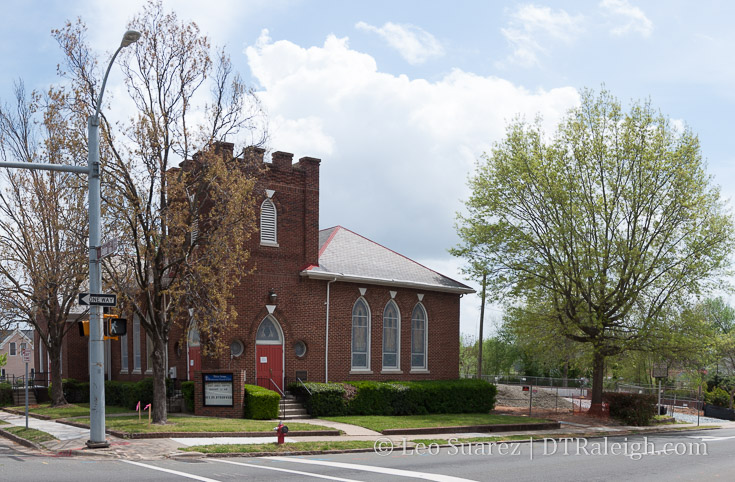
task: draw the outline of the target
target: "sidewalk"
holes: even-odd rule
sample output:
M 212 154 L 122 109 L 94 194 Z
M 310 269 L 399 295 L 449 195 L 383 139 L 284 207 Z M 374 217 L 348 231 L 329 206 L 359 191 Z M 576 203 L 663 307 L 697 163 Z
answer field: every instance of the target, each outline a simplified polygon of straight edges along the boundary
M 52 456 L 76 456 L 109 457 L 134 460 L 149 460 L 173 457 L 201 457 L 200 453 L 179 451 L 179 447 L 213 444 L 255 444 L 276 442 L 275 434 L 271 437 L 208 437 L 186 438 L 123 439 L 107 435 L 110 447 L 101 449 L 86 449 L 86 442 L 89 438 L 89 430 L 51 421 L 40 420 L 29 416 L 29 427 L 49 433 L 59 440 L 42 443 L 40 448 Z M 286 438 L 287 443 L 310 441 L 333 441 L 390 439 L 397 444 L 422 439 L 457 439 L 492 436 L 496 437 L 525 436 L 536 439 L 561 435 L 582 436 L 613 436 L 631 433 L 659 432 L 670 431 L 674 428 L 685 428 L 696 429 L 697 424 L 682 424 L 663 426 L 637 427 L 621 426 L 602 426 L 591 423 L 561 422 L 561 428 L 553 430 L 480 433 L 456 433 L 385 436 L 377 432 L 353 425 L 317 419 L 301 419 L 294 422 L 322 425 L 341 430 L 345 433 L 340 436 L 303 436 Z M 13 425 L 25 426 L 25 417 L 0 411 L 0 419 Z M 722 421 L 721 427 L 735 428 L 735 422 Z

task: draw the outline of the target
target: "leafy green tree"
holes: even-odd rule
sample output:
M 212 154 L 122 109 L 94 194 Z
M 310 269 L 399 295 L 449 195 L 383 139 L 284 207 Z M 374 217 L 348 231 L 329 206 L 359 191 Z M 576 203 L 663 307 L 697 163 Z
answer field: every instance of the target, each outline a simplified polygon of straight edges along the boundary
M 511 334 L 522 361 L 524 373 L 528 375 L 549 376 L 565 378 L 576 375 L 578 371 L 589 363 L 589 352 L 584 345 L 567 338 L 556 322 L 554 317 L 550 316 L 544 305 L 527 305 L 523 307 L 509 307 L 506 311 L 503 321 L 505 330 Z
M 520 351 L 512 339 L 505 333 L 502 332 L 483 341 L 483 374 L 494 375 L 509 375 L 520 356 Z
M 475 338 L 466 334 L 460 334 L 460 358 L 459 362 L 461 374 L 466 377 L 471 374 L 475 376 L 477 371 L 478 349 L 478 344 Z
M 701 316 L 704 321 L 712 330 L 716 368 L 716 374 L 719 374 L 719 369 L 722 365 L 724 375 L 732 375 L 735 371 L 735 309 L 725 303 L 721 297 L 703 300 L 695 309 L 695 314 Z
M 451 252 L 466 259 L 466 272 L 476 280 L 488 271 L 488 287 L 493 295 L 520 306 L 530 300 L 548 307 L 541 327 L 556 326 L 559 335 L 590 346 L 593 373 L 592 412 L 601 408 L 605 359 L 633 349 L 645 349 L 656 337 L 664 337 L 683 326 L 671 319 L 675 306 L 688 306 L 693 296 L 711 289 L 727 267 L 734 243 L 733 222 L 704 168 L 698 139 L 688 128 L 680 132 L 647 102 L 636 102 L 627 113 L 610 93 L 583 91 L 580 105 L 570 111 L 553 136 L 546 136 L 539 124 L 517 120 L 508 125 L 507 134 L 479 163 L 470 183 L 472 194 L 467 203 L 467 214 L 458 217 L 458 232 L 462 243 Z

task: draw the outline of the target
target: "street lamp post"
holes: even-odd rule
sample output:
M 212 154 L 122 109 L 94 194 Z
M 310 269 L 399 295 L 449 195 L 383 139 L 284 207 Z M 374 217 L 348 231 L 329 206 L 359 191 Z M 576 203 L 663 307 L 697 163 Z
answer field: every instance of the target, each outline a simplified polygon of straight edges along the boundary
M 100 195 L 99 127 L 99 113 L 106 83 L 110 70 L 119 51 L 140 39 L 140 32 L 130 30 L 125 33 L 121 43 L 109 62 L 95 108 L 95 115 L 88 117 L 88 167 L 24 162 L 0 162 L 0 167 L 70 172 L 88 175 L 89 223 L 89 270 L 90 274 L 89 285 L 90 293 L 101 293 L 101 274 L 99 253 L 101 224 Z M 90 339 L 89 343 L 90 359 L 90 439 L 86 445 L 91 448 L 100 448 L 110 446 L 105 437 L 104 360 L 103 329 L 100 306 L 90 306 Z
M 121 49 L 137 41 L 141 37 L 139 32 L 130 30 L 125 33 L 120 45 L 113 55 L 108 65 L 96 105 L 95 114 L 88 118 L 88 166 L 89 198 L 89 268 L 90 276 L 89 285 L 90 293 L 101 293 L 101 272 L 99 247 L 101 243 L 100 172 L 99 145 L 99 128 L 100 120 L 99 113 L 108 76 L 115 59 Z M 90 307 L 89 326 L 90 392 L 90 438 L 87 442 L 88 448 L 101 448 L 110 446 L 105 437 L 104 353 L 103 326 L 101 312 L 103 307 L 94 305 Z

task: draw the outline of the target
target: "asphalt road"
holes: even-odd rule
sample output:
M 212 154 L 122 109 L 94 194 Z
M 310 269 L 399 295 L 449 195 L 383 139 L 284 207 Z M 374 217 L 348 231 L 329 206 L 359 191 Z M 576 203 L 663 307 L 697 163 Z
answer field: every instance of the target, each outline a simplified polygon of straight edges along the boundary
M 539 441 L 533 443 L 456 445 L 448 448 L 429 447 L 417 450 L 396 449 L 391 454 L 361 453 L 300 457 L 233 458 L 141 461 L 100 460 L 87 457 L 65 458 L 26 455 L 10 442 L 0 440 L 0 481 L 34 481 L 43 480 L 66 481 L 167 481 L 172 480 L 229 481 L 314 480 L 385 481 L 420 479 L 446 482 L 503 480 L 522 481 L 564 480 L 573 481 L 609 480 L 662 481 L 680 480 L 735 479 L 735 428 L 659 435 L 576 439 L 565 442 Z

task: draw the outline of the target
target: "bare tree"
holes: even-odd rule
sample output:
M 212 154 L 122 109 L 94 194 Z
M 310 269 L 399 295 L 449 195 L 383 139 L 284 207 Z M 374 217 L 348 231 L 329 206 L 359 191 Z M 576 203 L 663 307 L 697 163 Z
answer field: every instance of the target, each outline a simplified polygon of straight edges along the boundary
M 166 353 L 172 326 L 195 318 L 207 351 L 217 352 L 224 345 L 220 336 L 237 317 L 230 303 L 234 289 L 244 275 L 248 254 L 244 243 L 256 229 L 254 195 L 258 171 L 246 156 L 234 157 L 225 140 L 246 134 L 251 145 L 264 143 L 263 113 L 255 96 L 233 72 L 228 56 L 221 50 L 212 58 L 212 46 L 194 23 L 180 22 L 174 13 L 165 13 L 160 3 L 149 3 L 128 27 L 143 33 L 140 40 L 123 54 L 120 60 L 130 98 L 137 114 L 126 123 L 113 124 L 102 116 L 104 181 L 103 194 L 107 233 L 121 240 L 121 254 L 105 264 L 106 277 L 137 316 L 153 344 L 152 358 L 154 383 L 153 422 L 166 423 Z M 84 39 L 84 26 L 78 22 L 54 33 L 67 56 L 68 74 L 76 88 L 81 103 L 94 100 L 97 88 L 96 65 Z M 199 110 L 197 104 L 210 88 L 211 102 Z
M 3 169 L 0 196 L 0 316 L 3 323 L 26 322 L 36 329 L 49 357 L 52 388 L 52 402 L 54 406 L 67 404 L 62 389 L 61 366 L 61 349 L 64 336 L 74 324 L 70 318 L 81 315 L 72 312 L 78 292 L 88 277 L 87 252 L 87 221 L 85 180 L 69 173 L 20 169 Z M 35 92 L 28 97 L 21 82 L 15 89 L 15 105 L 0 107 L 0 151 L 3 161 L 32 163 L 73 164 L 85 158 L 83 134 L 73 128 L 81 122 L 70 105 L 68 96 L 61 90 L 50 90 L 45 96 Z

